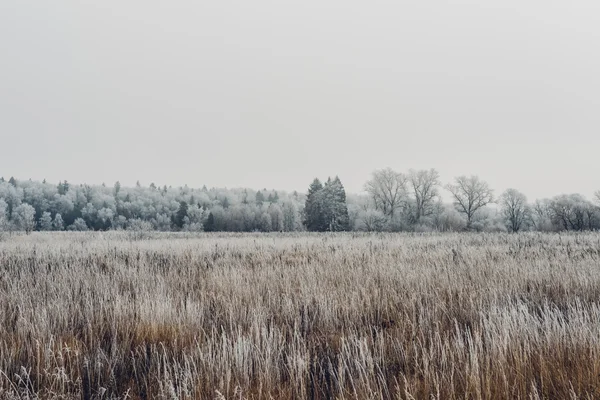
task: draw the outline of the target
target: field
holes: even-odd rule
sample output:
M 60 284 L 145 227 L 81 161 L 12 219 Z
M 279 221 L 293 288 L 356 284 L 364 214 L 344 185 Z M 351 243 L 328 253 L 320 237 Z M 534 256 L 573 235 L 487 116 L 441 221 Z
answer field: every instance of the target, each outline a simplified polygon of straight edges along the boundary
M 137 237 L 124 233 L 36 233 L 5 238 L 0 244 L 0 398 L 114 399 L 256 399 L 331 398 L 390 399 L 600 399 L 600 234 L 438 234 L 208 235 L 151 234 Z

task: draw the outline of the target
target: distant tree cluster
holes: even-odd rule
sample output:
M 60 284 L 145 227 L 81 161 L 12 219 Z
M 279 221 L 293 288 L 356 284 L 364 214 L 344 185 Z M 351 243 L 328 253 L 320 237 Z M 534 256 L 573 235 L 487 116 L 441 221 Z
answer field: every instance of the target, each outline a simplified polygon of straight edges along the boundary
M 333 179 L 329 178 L 324 186 L 319 179 L 315 179 L 310 186 L 307 194 L 304 212 L 304 224 L 307 230 L 319 232 L 331 231 L 332 232 L 349 230 L 349 217 L 345 190 L 338 176 Z
M 365 194 L 347 194 L 338 176 L 323 182 L 316 178 L 310 185 L 307 194 L 278 192 L 273 190 L 227 189 L 193 189 L 186 186 L 175 188 L 152 184 L 145 188 L 138 182 L 135 187 L 122 187 L 118 181 L 111 188 L 104 185 L 72 185 L 66 181 L 56 184 L 0 178 L 0 237 L 10 231 L 80 231 L 95 230 L 243 232 L 318 231 L 463 231 L 579 231 L 600 229 L 600 190 L 591 201 L 578 194 L 562 195 L 529 203 L 525 195 L 515 189 L 508 189 L 497 198 L 487 183 L 476 176 L 459 176 L 451 184 L 443 185 L 436 170 L 411 170 L 405 173 L 387 169 L 374 171 L 364 188 Z M 444 203 L 440 197 L 443 188 L 450 194 L 452 203 Z
M 105 185 L 72 185 L 65 181 L 55 185 L 46 182 L 18 181 L 13 178 L 7 181 L 0 177 L 0 232 L 19 231 L 30 232 L 34 230 L 47 231 L 127 230 L 190 231 L 225 231 L 248 232 L 293 231 L 302 230 L 302 211 L 305 196 L 297 193 L 290 194 L 263 189 L 256 192 L 246 189 L 191 189 L 186 186 L 177 188 L 159 187 L 153 184 L 143 188 L 139 182 L 134 188 L 124 187 L 117 181 L 112 188 Z
M 385 230 L 394 231 L 404 230 L 413 231 L 459 231 L 463 230 L 486 231 L 502 231 L 515 232 L 528 230 L 551 231 L 572 230 L 576 231 L 600 229 L 600 191 L 595 194 L 595 204 L 578 194 L 560 195 L 550 199 L 538 200 L 531 205 L 524 194 L 515 189 L 509 189 L 496 198 L 492 190 L 487 183 L 476 176 L 457 176 L 452 183 L 442 186 L 437 170 L 410 170 L 407 174 L 387 169 L 374 171 L 365 187 L 368 197 L 356 211 L 352 205 L 350 215 L 355 215 L 353 229 L 375 231 Z M 440 191 L 443 187 L 451 195 L 452 205 L 441 202 Z M 489 207 L 494 202 L 496 207 Z

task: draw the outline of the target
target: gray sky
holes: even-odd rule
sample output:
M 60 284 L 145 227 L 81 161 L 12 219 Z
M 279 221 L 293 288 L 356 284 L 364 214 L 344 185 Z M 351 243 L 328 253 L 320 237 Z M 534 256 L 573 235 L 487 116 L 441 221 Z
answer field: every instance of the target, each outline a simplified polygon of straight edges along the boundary
M 198 1 L 50 1 L 3 0 L 0 7 L 0 175 L 71 182 L 144 184 L 270 188 L 304 191 L 314 176 L 339 175 L 349 192 L 359 192 L 373 169 L 388 167 L 401 171 L 411 168 L 438 168 L 445 182 L 460 174 L 478 174 L 498 192 L 513 186 L 533 198 L 577 191 L 589 197 L 600 185 L 600 1 L 507 0 L 439 1 L 274 0 Z

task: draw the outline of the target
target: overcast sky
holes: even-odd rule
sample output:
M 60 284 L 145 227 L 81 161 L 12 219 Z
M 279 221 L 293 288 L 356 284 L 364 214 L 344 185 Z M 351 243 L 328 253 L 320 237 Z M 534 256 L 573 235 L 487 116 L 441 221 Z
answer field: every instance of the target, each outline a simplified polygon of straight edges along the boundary
M 304 191 L 315 176 L 339 175 L 349 192 L 359 192 L 373 169 L 437 168 L 445 182 L 460 174 L 478 174 L 498 192 L 514 186 L 532 199 L 576 191 L 590 197 L 600 186 L 600 1 L 475 0 L 471 1 L 244 0 L 228 1 L 51 1 L 3 0 L 0 4 L 0 175 L 26 179 L 75 182 L 141 184 L 268 188 Z

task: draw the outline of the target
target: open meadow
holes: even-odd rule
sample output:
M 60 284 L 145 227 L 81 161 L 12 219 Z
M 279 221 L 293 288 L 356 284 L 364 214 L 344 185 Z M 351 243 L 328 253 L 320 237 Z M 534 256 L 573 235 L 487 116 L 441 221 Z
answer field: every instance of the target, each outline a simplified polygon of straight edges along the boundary
M 0 398 L 5 399 L 155 399 L 524 399 L 600 399 L 600 233 L 548 234 L 178 234 L 110 232 L 106 233 L 40 233 L 6 236 L 0 243 Z

